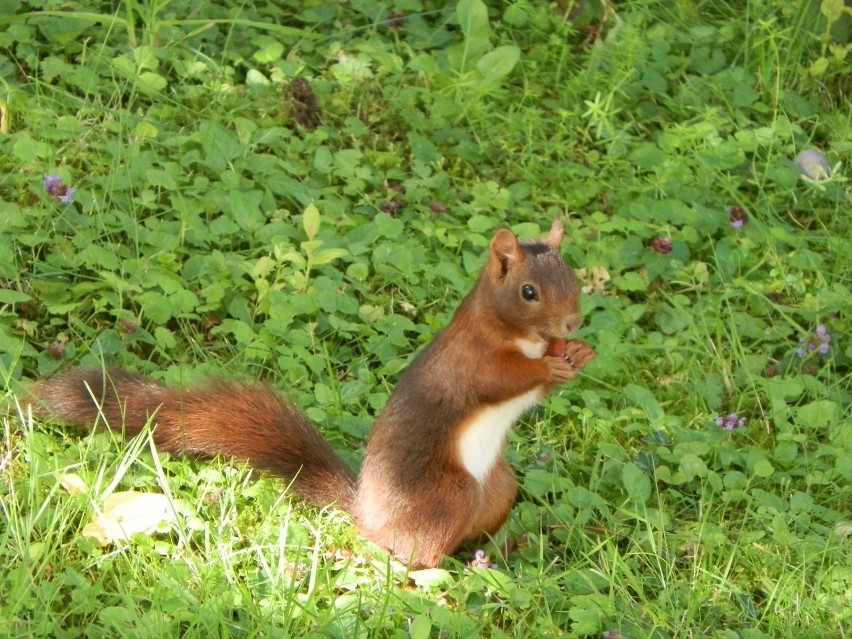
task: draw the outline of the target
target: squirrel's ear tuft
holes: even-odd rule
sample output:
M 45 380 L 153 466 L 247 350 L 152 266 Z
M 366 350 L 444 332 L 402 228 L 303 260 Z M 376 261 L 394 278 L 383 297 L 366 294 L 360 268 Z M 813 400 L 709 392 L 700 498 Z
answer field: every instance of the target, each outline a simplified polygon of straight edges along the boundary
M 524 258 L 523 251 L 517 238 L 512 232 L 507 229 L 499 229 L 495 235 L 491 243 L 492 263 L 496 266 L 497 276 L 502 279 L 514 265 L 520 264 Z
M 564 225 L 561 217 L 557 215 L 554 219 L 548 236 L 545 241 L 549 245 L 556 249 L 558 249 L 562 241 L 564 234 Z

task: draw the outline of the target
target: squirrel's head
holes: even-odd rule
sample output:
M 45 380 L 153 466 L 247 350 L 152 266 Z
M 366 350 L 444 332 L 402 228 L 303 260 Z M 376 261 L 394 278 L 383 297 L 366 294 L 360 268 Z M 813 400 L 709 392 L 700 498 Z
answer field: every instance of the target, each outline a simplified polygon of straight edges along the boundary
M 521 241 L 508 228 L 497 231 L 491 243 L 489 260 L 483 273 L 483 283 L 488 291 L 487 299 L 494 305 L 494 315 L 504 321 L 511 330 L 519 336 L 538 342 L 564 337 L 581 326 L 580 299 L 580 284 L 574 272 L 563 260 L 560 250 L 564 229 L 561 219 L 555 218 L 547 238 L 534 241 Z

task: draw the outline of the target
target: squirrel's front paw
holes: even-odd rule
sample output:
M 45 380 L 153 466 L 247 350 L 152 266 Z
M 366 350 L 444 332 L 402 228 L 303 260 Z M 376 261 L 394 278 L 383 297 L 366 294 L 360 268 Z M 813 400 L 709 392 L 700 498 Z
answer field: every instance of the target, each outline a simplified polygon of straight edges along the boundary
M 573 380 L 577 375 L 578 369 L 572 363 L 561 357 L 552 356 L 548 355 L 543 358 L 548 368 L 549 377 L 548 381 L 555 383 L 562 383 Z
M 571 339 L 566 341 L 564 351 L 562 358 L 574 366 L 578 370 L 584 367 L 590 361 L 595 358 L 596 354 L 590 345 L 584 341 L 579 339 Z
M 577 376 L 578 371 L 596 356 L 595 351 L 585 342 L 579 339 L 563 340 L 553 340 L 544 359 L 548 367 L 551 382 L 562 383 L 572 380 Z

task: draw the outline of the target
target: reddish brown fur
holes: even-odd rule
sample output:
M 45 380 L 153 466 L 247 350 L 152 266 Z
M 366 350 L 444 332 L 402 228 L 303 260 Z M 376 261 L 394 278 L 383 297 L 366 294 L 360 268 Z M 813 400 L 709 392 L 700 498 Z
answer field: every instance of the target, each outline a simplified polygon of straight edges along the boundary
M 356 478 L 309 421 L 293 406 L 279 397 L 265 385 L 250 386 L 229 384 L 220 380 L 190 391 L 168 388 L 145 378 L 121 370 L 110 370 L 106 376 L 98 370 L 74 369 L 62 376 L 37 383 L 32 390 L 39 412 L 78 426 L 90 427 L 97 422 L 115 430 L 123 430 L 127 436 L 135 436 L 150 422 L 157 425 L 153 437 L 161 451 L 206 456 L 225 454 L 249 462 L 254 466 L 294 480 L 293 490 L 308 502 L 320 506 L 335 504 L 348 510 L 354 494 Z
M 580 326 L 579 285 L 558 252 L 563 229 L 557 220 L 544 242 L 522 244 L 506 229 L 495 234 L 489 259 L 473 291 L 464 299 L 450 324 L 417 356 L 400 380 L 371 434 L 360 478 L 356 479 L 312 425 L 298 410 L 263 386 L 244 386 L 216 382 L 200 389 L 179 391 L 121 371 L 111 371 L 106 381 L 100 372 L 75 370 L 63 376 L 36 384 L 33 392 L 44 414 L 89 427 L 102 415 L 108 425 L 134 435 L 150 420 L 156 423 L 155 439 L 163 451 L 204 455 L 229 454 L 294 481 L 295 492 L 310 502 L 322 506 L 333 503 L 353 514 L 362 534 L 413 566 L 435 566 L 462 542 L 493 534 L 502 526 L 513 504 L 517 488 L 512 469 L 499 456 L 481 484 L 467 470 L 458 454 L 459 437 L 477 411 L 535 392 L 541 396 L 574 377 L 595 352 L 581 340 L 568 340 L 564 355 L 529 356 L 518 344 L 545 345 Z M 526 283 L 535 286 L 537 299 L 522 298 L 521 289 Z
M 398 383 L 369 440 L 356 501 L 356 518 L 363 535 L 404 556 L 417 541 L 414 562 L 434 566 L 443 554 L 450 554 L 461 541 L 496 532 L 505 521 L 517 491 L 514 476 L 503 459 L 496 464 L 484 485 L 479 485 L 461 465 L 454 446 L 468 419 L 482 407 L 497 404 L 541 387 L 543 393 L 576 375 L 576 369 L 560 357 L 529 358 L 518 349 L 515 339 L 538 337 L 546 342 L 569 332 L 579 324 L 579 285 L 557 250 L 562 231 L 550 235 L 547 243 L 523 245 L 507 230 L 495 234 L 490 259 L 472 293 L 465 298 L 450 324 L 421 352 Z M 537 305 L 521 301 L 519 290 L 523 283 L 534 283 L 542 297 Z
M 506 460 L 500 457 L 495 465 L 482 489 L 478 506 L 471 519 L 471 524 L 466 539 L 475 540 L 485 534 L 494 535 L 503 525 L 514 503 L 517 492 L 517 484 L 514 473 Z

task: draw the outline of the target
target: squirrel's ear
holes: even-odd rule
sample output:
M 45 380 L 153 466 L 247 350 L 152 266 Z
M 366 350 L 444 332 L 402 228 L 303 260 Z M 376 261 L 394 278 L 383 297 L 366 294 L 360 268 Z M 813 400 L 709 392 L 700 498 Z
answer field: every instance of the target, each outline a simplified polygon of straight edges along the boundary
M 545 241 L 549 245 L 558 250 L 564 235 L 564 225 L 560 216 L 557 216 L 553 221 L 549 234 Z
M 513 233 L 507 229 L 500 229 L 495 235 L 491 244 L 491 259 L 492 269 L 498 277 L 502 279 L 514 265 L 520 264 L 524 260 L 524 255 L 517 237 Z

